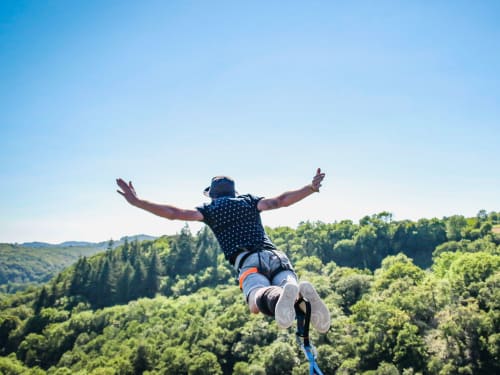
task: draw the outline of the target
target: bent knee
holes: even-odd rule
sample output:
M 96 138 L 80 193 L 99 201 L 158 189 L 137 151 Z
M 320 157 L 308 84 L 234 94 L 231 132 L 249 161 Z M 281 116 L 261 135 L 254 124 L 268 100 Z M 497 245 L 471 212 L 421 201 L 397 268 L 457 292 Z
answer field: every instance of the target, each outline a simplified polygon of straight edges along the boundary
M 256 302 L 256 296 L 259 289 L 256 289 L 251 292 L 248 298 L 248 303 L 249 309 L 251 313 L 256 314 L 260 312 Z
M 255 303 L 253 304 L 249 304 L 249 308 L 250 312 L 254 314 L 258 314 L 260 311 L 256 304 Z

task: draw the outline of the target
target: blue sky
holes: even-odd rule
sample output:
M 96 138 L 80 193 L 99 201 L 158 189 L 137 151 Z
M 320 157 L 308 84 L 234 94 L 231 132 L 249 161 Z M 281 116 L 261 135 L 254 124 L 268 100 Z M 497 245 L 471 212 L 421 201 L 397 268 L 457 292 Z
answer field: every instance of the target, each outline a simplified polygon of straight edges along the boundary
M 263 214 L 264 224 L 296 226 L 301 220 L 354 220 L 383 211 L 391 211 L 396 220 L 476 214 L 480 209 L 500 210 L 500 44 L 499 3 L 495 1 L 259 1 L 249 2 L 227 1 L 1 1 L 0 5 L 0 242 L 88 240 L 97 241 L 139 233 L 158 235 L 176 233 L 185 223 L 168 221 L 131 207 L 116 193 L 115 177 L 132 180 L 141 198 L 192 208 L 206 201 L 201 192 L 213 175 L 225 174 L 236 178 L 238 190 L 268 197 L 308 184 L 318 166 L 327 173 L 322 192 L 291 207 Z

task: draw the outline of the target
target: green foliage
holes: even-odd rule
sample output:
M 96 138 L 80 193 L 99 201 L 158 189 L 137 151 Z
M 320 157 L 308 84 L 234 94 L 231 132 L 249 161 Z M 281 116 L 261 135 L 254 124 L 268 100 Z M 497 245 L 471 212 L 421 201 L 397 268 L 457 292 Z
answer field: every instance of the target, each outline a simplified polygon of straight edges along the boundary
M 271 318 L 250 314 L 234 279 L 235 273 L 224 259 L 211 232 L 205 229 L 193 236 L 186 227 L 180 234 L 143 242 L 133 241 L 89 257 L 81 256 L 76 263 L 42 286 L 0 297 L 0 374 L 303 374 L 308 372 L 308 364 L 294 342 L 294 330 L 280 331 Z M 500 374 L 500 246 L 493 232 L 499 216 L 483 212 L 472 218 L 456 218 L 397 222 L 387 213 L 364 217 L 358 225 L 348 221 L 330 224 L 318 223 L 303 223 L 295 230 L 284 227 L 268 230 L 276 244 L 290 255 L 300 277 L 312 281 L 332 313 L 332 328 L 323 336 L 312 330 L 311 337 L 318 350 L 318 362 L 325 374 Z M 446 234 L 454 232 L 454 240 L 447 242 Z
M 363 295 L 369 291 L 373 278 L 372 276 L 354 269 L 348 268 L 338 268 L 333 273 L 334 282 L 333 283 L 333 288 L 340 297 L 339 306 L 343 309 L 344 313 L 349 314 L 351 306 L 352 306 L 361 299 Z
M 310 257 L 305 257 L 300 260 L 295 264 L 295 268 L 298 273 L 303 272 L 321 273 L 321 271 L 324 266 L 322 262 L 318 257 L 312 256 Z
M 217 358 L 213 353 L 208 352 L 204 352 L 191 358 L 191 360 L 188 366 L 188 375 L 222 375 L 222 370 Z
M 9 375 L 21 375 L 27 373 L 29 370 L 22 362 L 18 360 L 14 354 L 12 354 L 7 357 L 0 357 L 0 374 Z
M 275 375 L 290 374 L 292 370 L 299 362 L 294 349 L 290 344 L 283 342 L 275 342 L 268 347 L 263 357 L 264 367 L 267 375 Z
M 389 255 L 403 253 L 412 258 L 419 267 L 429 267 L 432 261 L 431 255 L 437 246 L 447 241 L 446 232 L 447 219 L 422 219 L 417 222 L 405 221 L 393 221 L 391 213 L 384 212 L 362 218 L 358 225 L 348 220 L 330 224 L 303 222 L 294 232 L 291 228 L 283 227 L 274 229 L 268 228 L 268 232 L 271 238 L 281 249 L 290 254 L 292 261 L 296 262 L 307 256 L 316 256 L 325 264 L 332 261 L 341 266 L 363 268 L 374 270 L 380 266 L 382 260 Z
M 0 244 L 0 284 L 0 291 L 11 293 L 24 289 L 27 285 L 47 282 L 59 272 L 73 263 L 80 257 L 92 255 L 103 250 L 99 246 L 87 247 L 33 247 L 10 244 Z
M 135 374 L 142 374 L 143 372 L 151 369 L 151 365 L 150 352 L 152 351 L 143 344 L 139 344 L 136 350 L 131 359 L 132 367 L 133 365 L 133 370 Z
M 375 282 L 373 286 L 376 290 L 381 291 L 390 287 L 392 283 L 404 281 L 407 286 L 415 285 L 422 281 L 425 275 L 424 271 L 414 265 L 410 258 L 402 254 L 398 254 L 397 256 L 390 256 L 384 259 L 382 263 L 382 267 L 375 272 Z

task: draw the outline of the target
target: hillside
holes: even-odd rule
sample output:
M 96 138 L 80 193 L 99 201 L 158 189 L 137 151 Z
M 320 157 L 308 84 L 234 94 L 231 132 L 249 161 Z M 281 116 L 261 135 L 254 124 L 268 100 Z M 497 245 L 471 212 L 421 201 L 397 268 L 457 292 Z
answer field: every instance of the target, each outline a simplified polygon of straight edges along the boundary
M 11 374 L 268 374 L 307 374 L 307 364 L 295 345 L 293 329 L 280 331 L 272 320 L 262 316 L 249 314 L 235 280 L 233 272 L 221 256 L 211 232 L 205 229 L 194 235 L 186 228 L 177 235 L 140 243 L 134 242 L 82 259 L 40 288 L 2 297 L 0 307 L 0 372 Z M 268 229 L 274 242 L 290 254 L 300 277 L 314 283 L 332 312 L 333 326 L 326 335 L 311 334 L 318 350 L 318 362 L 325 374 L 488 374 L 499 373 L 500 313 L 500 238 L 492 233 L 492 226 L 498 224 L 498 213 L 468 219 L 460 216 L 443 219 L 394 222 L 385 213 L 363 218 L 358 225 L 348 221 L 336 223 L 303 223 L 297 229 L 283 228 Z M 433 238 L 437 241 L 432 250 L 430 245 Z
M 40 242 L 25 243 L 20 245 L 18 244 L 0 244 L 0 291 L 11 293 L 25 288 L 31 284 L 36 284 L 45 283 L 64 269 L 77 261 L 80 257 L 89 256 L 107 249 L 111 245 L 112 249 L 122 245 L 127 241 L 135 241 L 152 240 L 156 237 L 142 235 L 123 237 L 118 241 L 110 243 L 109 241 L 105 242 L 94 243 L 77 241 L 70 241 L 59 244 L 51 244 Z
M 20 244 L 20 246 L 30 248 L 56 248 L 79 247 L 96 247 L 104 249 L 108 247 L 110 241 L 102 241 L 97 243 L 84 241 L 66 241 L 59 244 L 54 244 L 43 242 L 27 242 Z M 138 235 L 130 236 L 125 236 L 121 238 L 117 241 L 113 241 L 112 246 L 113 248 L 122 245 L 127 240 L 128 242 L 137 241 L 153 240 L 158 237 L 142 234 Z

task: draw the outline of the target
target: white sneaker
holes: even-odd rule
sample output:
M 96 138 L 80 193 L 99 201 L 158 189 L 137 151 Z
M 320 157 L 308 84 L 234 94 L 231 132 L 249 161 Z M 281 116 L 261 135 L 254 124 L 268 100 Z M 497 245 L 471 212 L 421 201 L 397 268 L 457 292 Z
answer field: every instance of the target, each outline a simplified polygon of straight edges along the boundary
M 311 322 L 313 326 L 317 331 L 321 333 L 325 333 L 329 330 L 331 322 L 330 314 L 326 306 L 320 297 L 311 283 L 307 281 L 301 281 L 299 284 L 300 295 L 305 299 L 311 304 Z
M 275 319 L 279 327 L 285 329 L 291 327 L 295 319 L 295 310 L 294 306 L 298 296 L 299 290 L 297 284 L 293 283 L 289 283 L 285 285 L 278 301 L 275 308 Z

